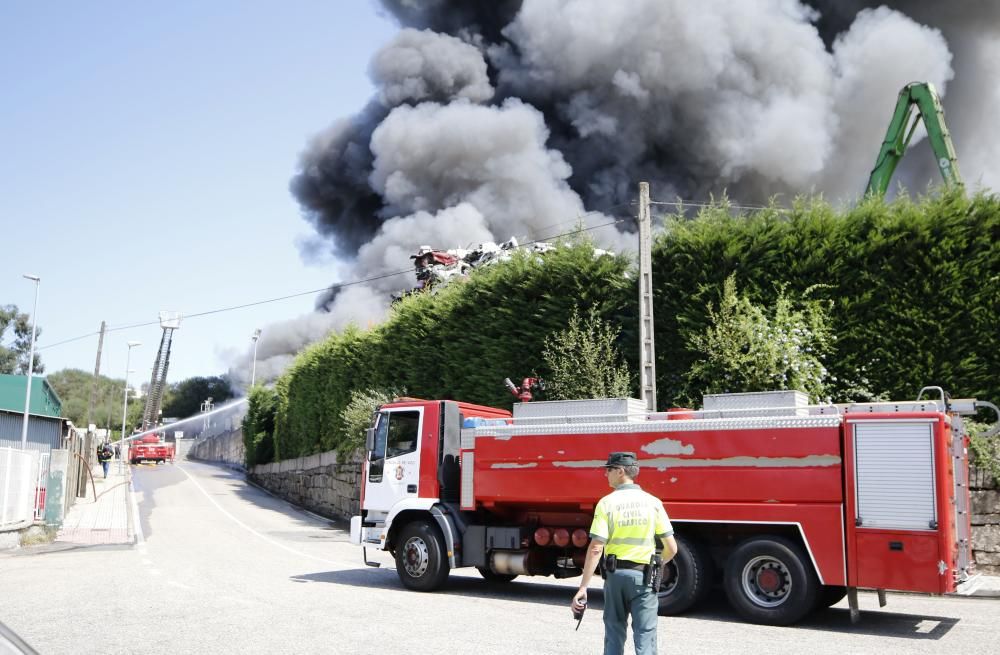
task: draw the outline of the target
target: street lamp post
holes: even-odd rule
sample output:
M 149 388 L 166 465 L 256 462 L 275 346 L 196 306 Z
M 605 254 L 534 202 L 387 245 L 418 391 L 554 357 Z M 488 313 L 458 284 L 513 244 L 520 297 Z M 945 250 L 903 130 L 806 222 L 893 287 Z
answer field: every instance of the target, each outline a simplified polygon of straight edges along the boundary
M 252 335 L 253 349 L 250 388 L 252 389 L 255 382 L 255 375 L 257 352 L 257 346 L 261 333 L 261 329 L 257 328 Z
M 119 472 L 121 472 L 124 460 L 126 459 L 128 453 L 125 440 L 126 421 L 127 417 L 128 391 L 128 380 L 131 349 L 142 344 L 136 340 L 127 342 L 128 348 L 126 364 L 126 369 L 124 389 L 123 415 L 120 441 L 121 453 L 119 460 Z
M 40 283 L 40 277 L 36 275 L 24 274 L 23 277 L 35 282 L 35 289 L 34 304 L 31 317 L 32 332 L 30 345 L 25 403 L 23 417 L 21 440 L 21 449 L 25 450 L 27 446 L 27 438 L 31 392 L 33 372 L 33 365 L 35 342 L 37 327 L 37 313 L 38 295 Z

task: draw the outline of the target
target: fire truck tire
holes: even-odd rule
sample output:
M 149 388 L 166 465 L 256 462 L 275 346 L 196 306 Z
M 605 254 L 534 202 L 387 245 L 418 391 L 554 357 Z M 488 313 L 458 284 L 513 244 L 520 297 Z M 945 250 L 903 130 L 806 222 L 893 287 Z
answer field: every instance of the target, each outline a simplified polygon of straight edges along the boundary
M 844 586 L 834 586 L 826 585 L 821 587 L 818 595 L 816 609 L 822 609 L 831 607 L 841 601 L 847 595 L 847 588 Z
M 659 615 L 675 615 L 686 611 L 703 600 L 712 589 L 712 562 L 707 550 L 700 542 L 675 534 L 678 550 L 677 554 L 667 565 L 658 592 Z
M 810 561 L 799 546 L 788 540 L 777 536 L 750 538 L 739 545 L 728 557 L 725 571 L 724 588 L 730 603 L 741 616 L 751 622 L 770 625 L 789 625 L 796 622 L 815 608 L 820 585 Z
M 395 550 L 396 567 L 399 578 L 407 588 L 417 591 L 433 591 L 444 585 L 449 573 L 449 564 L 445 554 L 445 544 L 439 529 L 429 521 L 417 520 L 409 523 L 403 527 L 400 533 Z
M 495 583 L 508 583 L 519 577 L 515 574 L 503 574 L 497 573 L 486 567 L 476 567 L 483 579 L 488 582 Z

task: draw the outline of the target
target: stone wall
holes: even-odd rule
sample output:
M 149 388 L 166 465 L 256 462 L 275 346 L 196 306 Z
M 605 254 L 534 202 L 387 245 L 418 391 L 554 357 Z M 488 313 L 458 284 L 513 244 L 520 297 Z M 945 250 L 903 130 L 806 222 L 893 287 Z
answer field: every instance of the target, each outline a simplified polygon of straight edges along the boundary
M 232 468 L 245 469 L 245 448 L 240 427 L 209 437 L 200 438 L 192 443 L 191 441 L 182 439 L 178 444 L 177 458 L 179 459 L 185 456 L 192 459 L 222 463 Z
M 980 471 L 973 468 L 970 474 L 972 543 L 977 572 L 996 575 L 1000 573 L 1000 492 L 995 481 L 984 471 Z
M 359 480 L 361 465 L 357 455 L 340 460 L 335 452 L 331 451 L 296 459 L 254 466 L 248 473 L 248 479 L 281 497 L 326 517 L 348 519 L 360 511 L 360 491 Z

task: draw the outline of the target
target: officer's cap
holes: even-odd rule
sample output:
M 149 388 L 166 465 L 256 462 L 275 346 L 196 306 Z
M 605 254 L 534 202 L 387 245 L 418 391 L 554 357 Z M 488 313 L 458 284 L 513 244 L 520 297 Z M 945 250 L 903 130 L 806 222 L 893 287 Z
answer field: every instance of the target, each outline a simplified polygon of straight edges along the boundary
M 605 468 L 618 467 L 638 466 L 638 462 L 634 452 L 614 452 L 609 455 Z

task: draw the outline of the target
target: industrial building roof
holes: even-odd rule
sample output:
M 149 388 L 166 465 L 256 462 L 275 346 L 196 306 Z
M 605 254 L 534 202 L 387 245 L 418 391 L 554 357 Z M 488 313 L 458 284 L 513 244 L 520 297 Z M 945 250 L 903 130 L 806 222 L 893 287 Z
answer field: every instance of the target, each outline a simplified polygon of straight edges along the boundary
M 61 417 L 61 400 L 51 386 L 44 377 L 32 376 L 32 391 L 30 401 L 29 414 L 57 418 Z M 0 411 L 19 413 L 23 413 L 24 409 L 27 375 L 12 375 L 0 374 Z

